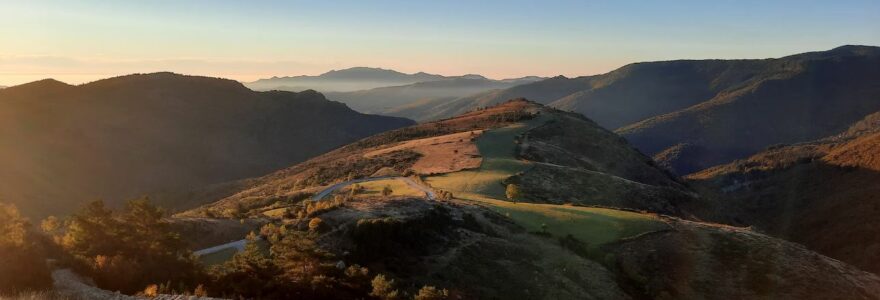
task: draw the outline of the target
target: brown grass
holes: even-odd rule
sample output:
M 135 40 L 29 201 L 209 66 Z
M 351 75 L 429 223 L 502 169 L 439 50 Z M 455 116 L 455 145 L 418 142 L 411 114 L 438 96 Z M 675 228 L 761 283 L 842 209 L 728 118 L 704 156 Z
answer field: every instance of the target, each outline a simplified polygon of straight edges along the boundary
M 482 160 L 474 141 L 484 130 L 473 130 L 434 137 L 405 141 L 393 146 L 368 152 L 364 154 L 365 159 L 401 150 L 409 150 L 414 151 L 422 155 L 411 168 L 415 172 L 422 175 L 447 173 L 479 167 Z

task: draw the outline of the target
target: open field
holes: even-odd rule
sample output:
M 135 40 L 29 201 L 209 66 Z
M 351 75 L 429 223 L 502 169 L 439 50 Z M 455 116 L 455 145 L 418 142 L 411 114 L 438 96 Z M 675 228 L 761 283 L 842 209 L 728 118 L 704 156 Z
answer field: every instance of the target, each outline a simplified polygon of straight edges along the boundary
M 585 243 L 593 250 L 604 244 L 646 232 L 668 228 L 666 224 L 653 215 L 603 208 L 527 203 L 516 203 L 500 200 L 506 198 L 502 180 L 529 168 L 530 162 L 515 159 L 515 137 L 547 121 L 549 117 L 541 116 L 528 121 L 497 129 L 485 131 L 475 142 L 484 160 L 478 169 L 427 177 L 425 181 L 433 187 L 453 192 L 456 198 L 478 202 L 510 218 L 531 232 L 540 232 L 545 224 L 547 233 L 557 237 L 571 236 Z
M 481 160 L 477 147 L 473 140 L 482 134 L 482 130 L 470 130 L 462 132 L 439 136 L 407 141 L 394 146 L 373 151 L 363 154 L 367 158 L 402 150 L 412 150 L 422 155 L 411 168 L 414 171 L 419 174 L 441 174 L 480 167 Z
M 501 128 L 486 131 L 475 141 L 483 160 L 478 169 L 462 171 L 453 173 L 427 177 L 425 181 L 432 186 L 444 190 L 450 191 L 454 194 L 463 193 L 473 193 L 487 195 L 499 199 L 504 199 L 505 186 L 500 182 L 504 179 L 528 168 L 529 163 L 515 158 L 515 137 L 547 121 L 549 117 L 542 115 L 530 120 Z
M 563 205 L 527 203 L 515 203 L 497 200 L 472 194 L 463 194 L 460 198 L 478 202 L 497 212 L 509 217 L 517 223 L 531 232 L 542 232 L 542 224 L 546 224 L 546 232 L 556 237 L 564 237 L 570 234 L 575 238 L 586 243 L 593 250 L 604 244 L 647 232 L 670 228 L 667 224 L 654 215 L 612 209 Z

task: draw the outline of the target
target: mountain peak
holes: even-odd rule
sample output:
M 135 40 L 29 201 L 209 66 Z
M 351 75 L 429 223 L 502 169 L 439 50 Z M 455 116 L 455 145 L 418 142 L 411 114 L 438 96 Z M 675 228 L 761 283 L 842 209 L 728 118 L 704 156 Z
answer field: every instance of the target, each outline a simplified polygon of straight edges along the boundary
M 49 78 L 15 86 L 4 88 L 0 91 L 7 94 L 20 93 L 24 95 L 31 94 L 44 94 L 62 92 L 75 86 L 53 79 Z

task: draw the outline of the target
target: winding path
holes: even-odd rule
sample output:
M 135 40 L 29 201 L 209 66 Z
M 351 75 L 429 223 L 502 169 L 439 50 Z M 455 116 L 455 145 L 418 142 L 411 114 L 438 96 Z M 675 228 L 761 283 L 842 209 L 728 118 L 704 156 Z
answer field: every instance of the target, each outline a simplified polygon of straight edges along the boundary
M 436 200 L 436 195 L 432 189 L 416 182 L 410 178 L 397 176 L 397 177 L 388 176 L 386 177 L 377 177 L 357 179 L 343 182 L 335 184 L 323 190 L 312 197 L 312 201 L 320 201 L 328 195 L 337 190 L 346 186 L 357 183 L 385 180 L 395 179 L 402 181 L 411 187 L 424 192 L 428 200 Z

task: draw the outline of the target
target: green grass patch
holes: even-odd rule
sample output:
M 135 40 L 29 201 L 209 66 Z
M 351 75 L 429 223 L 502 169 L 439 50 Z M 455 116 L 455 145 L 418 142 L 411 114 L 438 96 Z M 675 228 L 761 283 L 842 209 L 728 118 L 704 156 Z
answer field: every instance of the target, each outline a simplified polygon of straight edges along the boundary
M 493 199 L 472 194 L 464 194 L 461 198 L 476 201 L 503 215 L 507 216 L 531 232 L 540 232 L 545 228 L 548 233 L 555 237 L 563 237 L 570 235 L 588 245 L 590 250 L 596 250 L 599 246 L 625 238 L 652 231 L 665 229 L 669 226 L 654 215 L 612 209 L 563 205 L 527 203 L 515 203 Z
M 654 215 L 611 209 L 562 205 L 530 203 L 513 203 L 505 200 L 505 187 L 501 181 L 517 173 L 528 170 L 530 163 L 516 159 L 516 151 L 515 137 L 548 121 L 552 117 L 543 115 L 534 119 L 506 127 L 486 131 L 477 139 L 476 144 L 483 158 L 481 165 L 478 169 L 427 177 L 425 181 L 433 187 L 452 192 L 456 198 L 476 202 L 508 217 L 531 232 L 545 232 L 555 238 L 571 236 L 586 247 L 585 251 L 595 259 L 600 259 L 604 254 L 599 249 L 601 245 L 647 232 L 665 229 L 669 226 Z
M 501 128 L 485 131 L 475 142 L 482 157 L 480 168 L 473 170 L 469 170 L 428 177 L 424 179 L 431 186 L 457 194 L 471 193 L 490 196 L 499 199 L 505 199 L 505 186 L 501 183 L 504 179 L 517 173 L 528 169 L 530 163 L 516 159 L 516 145 L 514 141 L 515 137 L 527 131 L 548 121 L 550 117 L 541 115 L 533 119 Z

